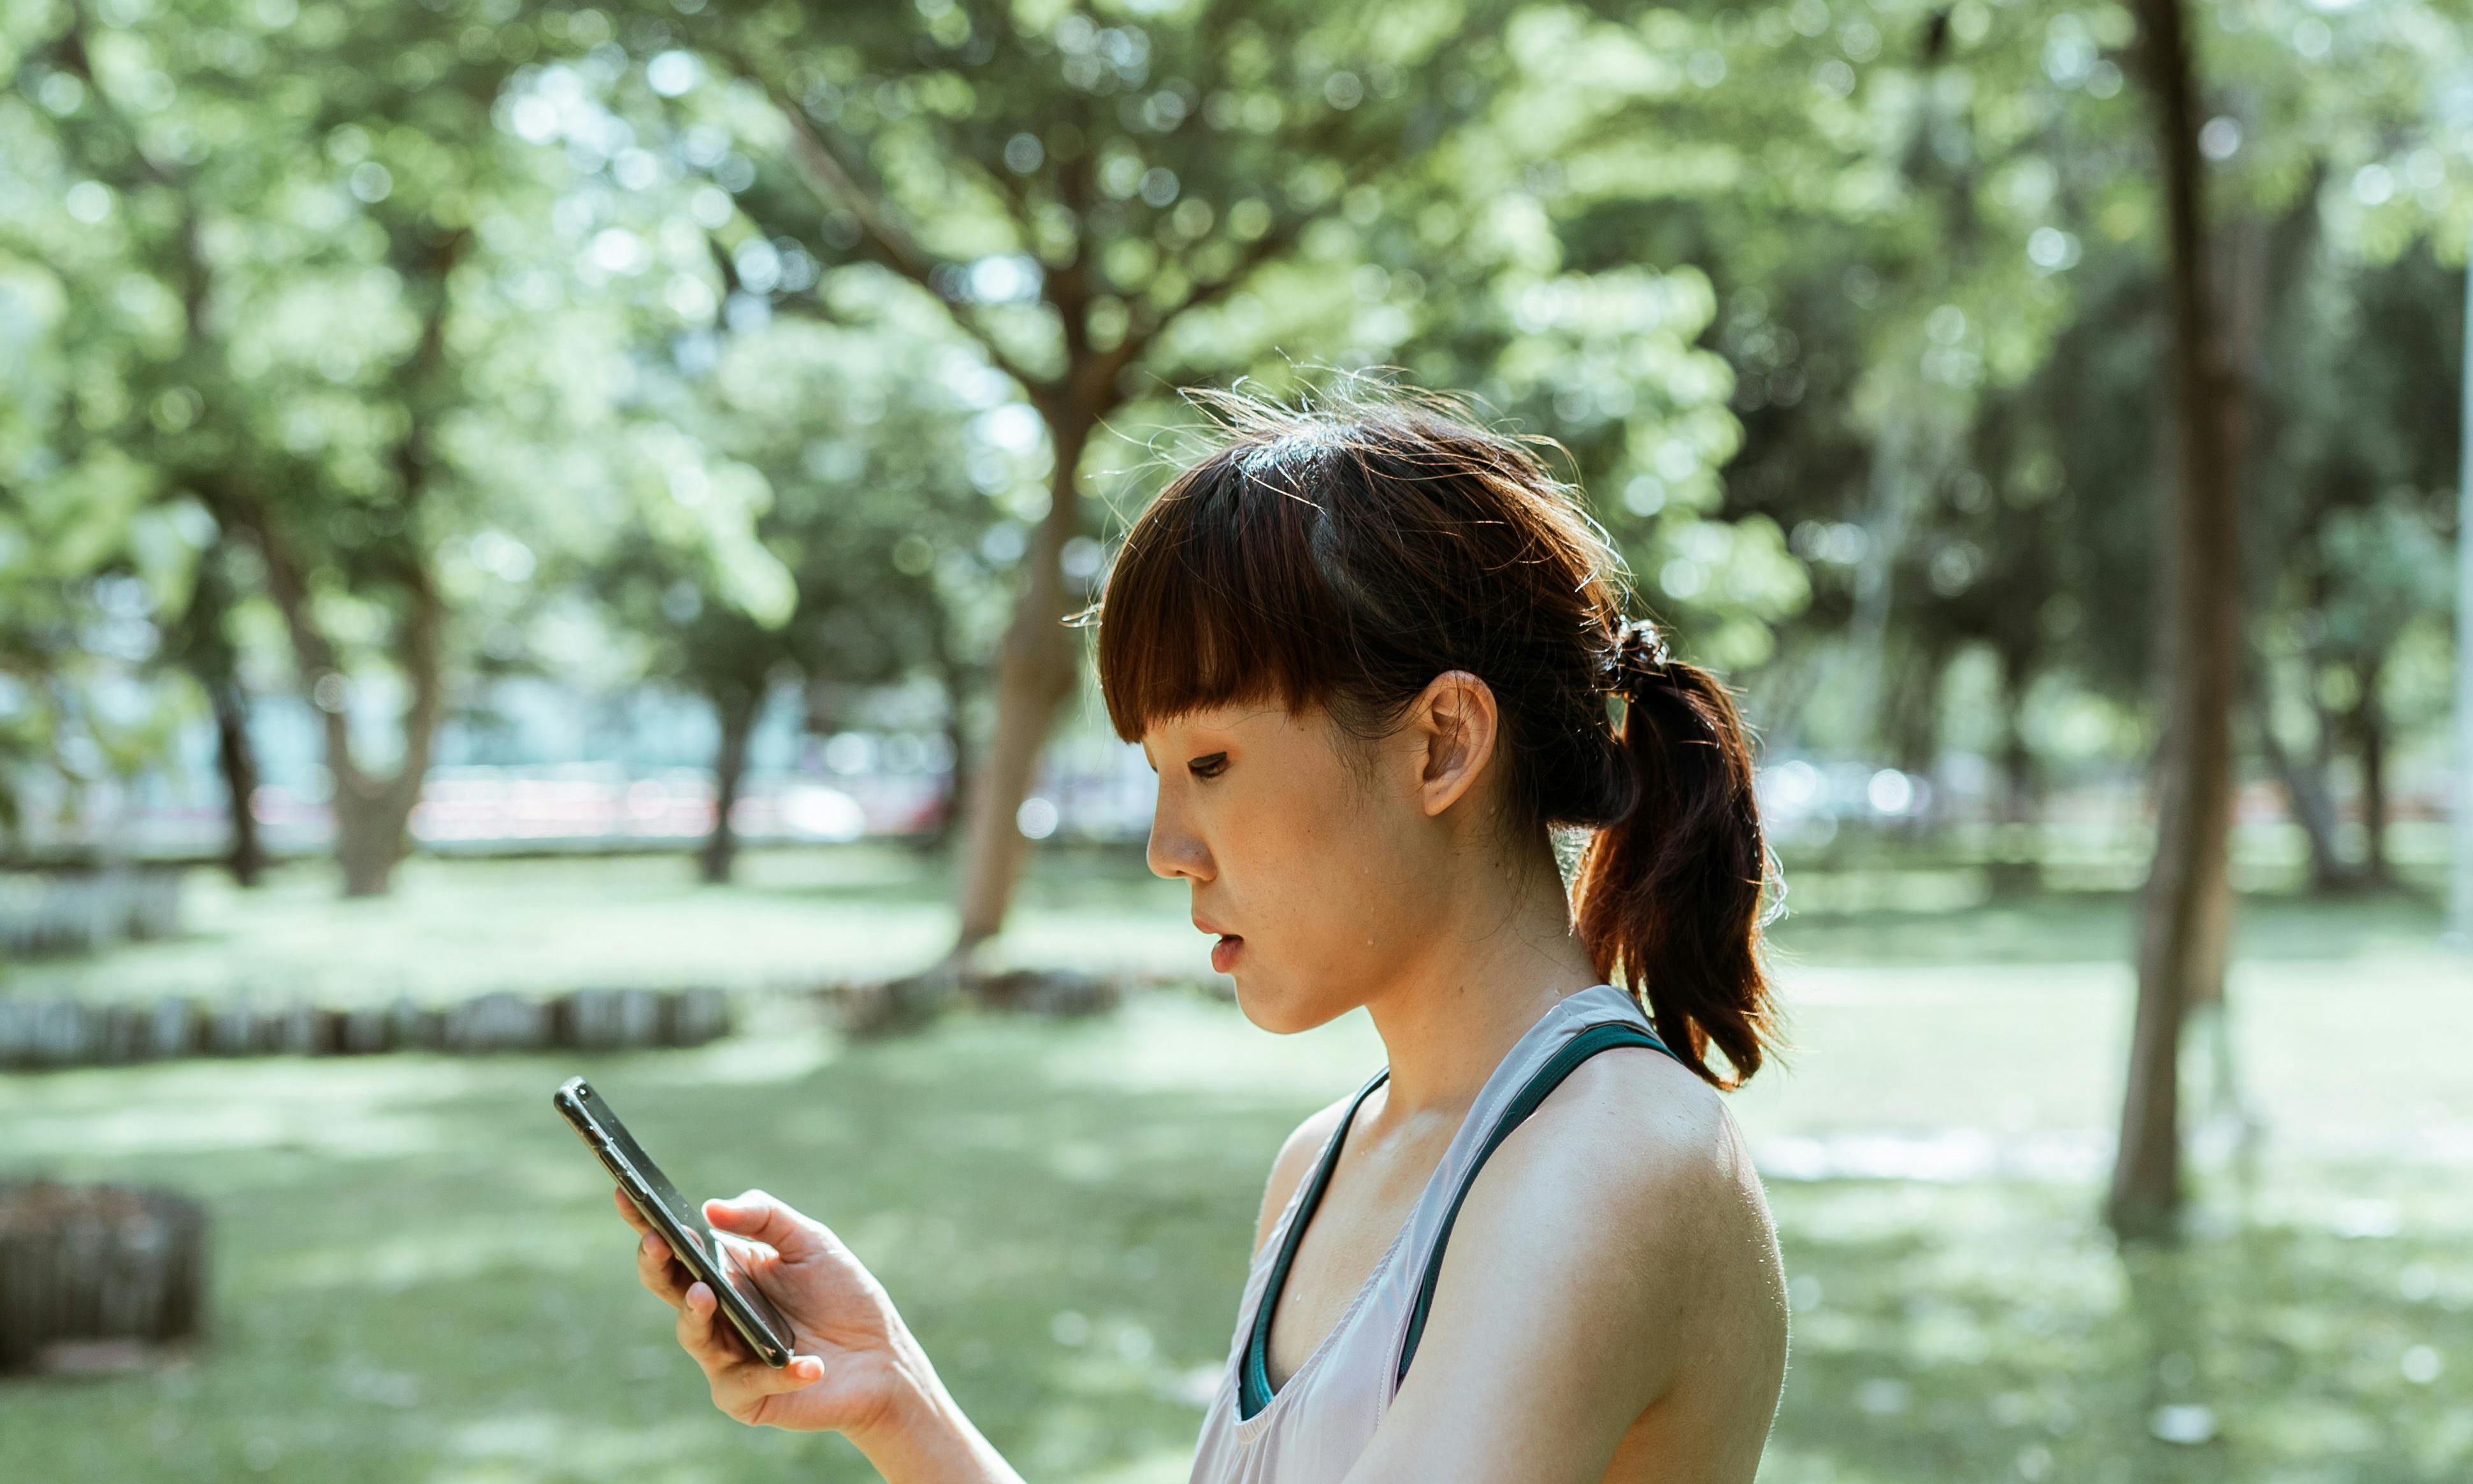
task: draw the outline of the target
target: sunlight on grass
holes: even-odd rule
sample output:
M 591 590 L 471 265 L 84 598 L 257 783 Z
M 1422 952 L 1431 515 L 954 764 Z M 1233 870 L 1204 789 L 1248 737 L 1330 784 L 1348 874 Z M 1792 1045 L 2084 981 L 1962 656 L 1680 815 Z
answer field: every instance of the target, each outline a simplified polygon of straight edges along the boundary
M 769 1188 L 831 1223 L 882 1276 L 960 1399 L 1034 1478 L 1139 1484 L 1184 1477 L 1201 1408 L 1223 1365 L 1263 1171 L 1290 1127 L 1378 1066 L 1381 1050 L 1361 1014 L 1296 1038 L 1264 1036 L 1228 1004 L 1178 989 L 1135 995 L 1120 1013 L 1068 1023 L 961 1014 L 916 1037 L 847 1043 L 807 999 L 749 993 L 737 1034 L 697 1050 L 540 1056 L 214 1061 L 0 1077 L 0 1157 L 11 1170 L 173 1183 L 204 1198 L 214 1219 L 210 1331 L 186 1359 L 135 1376 L 0 1386 L 9 1481 L 690 1481 L 861 1480 L 872 1476 L 845 1443 L 743 1430 L 713 1413 L 660 1308 L 637 1290 L 605 1180 L 546 1104 L 562 1077 L 591 1075 L 690 1192 Z M 1892 953 L 1914 921 L 1845 918 L 1795 939 L 1780 971 L 1796 1047 L 1732 1104 L 1765 1166 L 1790 1274 L 1794 1358 L 1765 1480 L 2137 1484 L 2458 1480 L 2473 1463 L 2473 1417 L 2460 1405 L 2473 1358 L 2473 973 L 2407 932 L 2398 908 L 2251 905 L 2234 988 L 2242 1095 L 2265 1132 L 2249 1152 L 2200 1115 L 2197 1215 L 2180 1251 L 2123 1259 L 2094 1219 L 2125 1031 L 2126 971 L 2100 954 L 1967 963 Z M 1940 927 L 2075 942 L 2116 909 L 2070 901 L 1967 909 Z M 1041 933 L 1129 921 L 1138 880 L 1045 880 Z M 722 895 L 756 903 L 878 892 L 857 859 L 831 859 Z M 651 917 L 635 941 L 709 931 L 622 901 L 638 862 L 561 888 Z M 859 960 L 881 947 L 843 941 L 821 956 Z M 1186 931 L 1170 898 L 1155 942 Z M 441 874 L 447 901 L 486 889 Z

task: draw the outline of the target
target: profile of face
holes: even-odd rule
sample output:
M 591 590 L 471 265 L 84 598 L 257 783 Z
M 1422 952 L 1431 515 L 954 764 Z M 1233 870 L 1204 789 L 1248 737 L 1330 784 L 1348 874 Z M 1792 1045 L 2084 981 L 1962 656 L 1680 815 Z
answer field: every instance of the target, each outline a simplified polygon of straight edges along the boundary
M 1464 892 L 1469 872 L 1489 850 L 1497 714 L 1491 689 L 1473 676 L 1454 672 L 1436 678 L 1389 735 L 1368 741 L 1347 732 L 1320 706 L 1292 713 L 1275 701 L 1217 706 L 1156 722 L 1141 735 L 1142 750 L 1161 779 L 1147 859 L 1155 874 L 1189 883 L 1193 924 L 1213 937 L 1212 966 L 1235 978 L 1240 1006 L 1254 1023 L 1278 1034 L 1312 1028 L 1368 1001 L 1413 966 Z

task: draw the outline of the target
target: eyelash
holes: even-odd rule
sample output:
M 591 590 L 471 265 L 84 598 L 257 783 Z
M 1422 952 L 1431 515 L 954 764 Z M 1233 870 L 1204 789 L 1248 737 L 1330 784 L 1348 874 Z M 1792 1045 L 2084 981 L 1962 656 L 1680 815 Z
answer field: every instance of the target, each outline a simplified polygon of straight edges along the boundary
M 1227 754 L 1217 753 L 1188 761 L 1188 771 L 1196 777 L 1207 779 L 1218 777 L 1227 767 Z

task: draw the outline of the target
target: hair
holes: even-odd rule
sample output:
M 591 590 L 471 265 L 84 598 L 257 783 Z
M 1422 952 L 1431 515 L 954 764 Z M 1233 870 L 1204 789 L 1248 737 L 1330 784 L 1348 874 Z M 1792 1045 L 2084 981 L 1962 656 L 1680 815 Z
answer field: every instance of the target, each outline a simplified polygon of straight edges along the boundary
M 1100 682 L 1117 734 L 1135 741 L 1154 723 L 1219 706 L 1275 699 L 1295 714 L 1319 706 L 1352 736 L 1387 735 L 1436 676 L 1458 670 L 1480 678 L 1496 696 L 1508 826 L 1523 833 L 1574 826 L 1593 830 L 1571 884 L 1573 920 L 1597 973 L 1629 989 L 1684 1065 L 1721 1089 L 1747 1081 L 1775 1041 L 1775 1010 L 1761 960 L 1761 905 L 1766 864 L 1745 732 L 1728 690 L 1707 671 L 1672 658 L 1653 624 L 1624 620 L 1621 563 L 1572 491 L 1549 475 L 1528 440 L 1487 431 L 1453 398 L 1409 390 L 1344 387 L 1338 396 L 1292 409 L 1236 393 L 1188 393 L 1216 424 L 1212 447 L 1181 470 L 1131 526 L 1096 605 Z M 1713 1046 L 1729 1065 L 1723 1075 L 1709 1065 Z

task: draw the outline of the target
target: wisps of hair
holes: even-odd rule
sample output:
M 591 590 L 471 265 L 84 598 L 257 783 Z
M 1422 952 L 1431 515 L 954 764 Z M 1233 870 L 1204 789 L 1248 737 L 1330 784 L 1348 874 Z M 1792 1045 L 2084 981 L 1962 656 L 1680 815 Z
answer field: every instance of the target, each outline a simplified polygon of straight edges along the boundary
M 1132 741 L 1159 721 L 1226 705 L 1271 701 L 1294 711 L 1320 706 L 1356 735 L 1386 733 L 1437 675 L 1459 669 L 1483 679 L 1498 699 L 1513 827 L 1594 826 L 1574 887 L 1573 919 L 1599 972 L 1630 987 L 1680 1059 L 1713 1083 L 1731 1088 L 1755 1072 L 1774 1036 L 1773 1001 L 1761 965 L 1759 902 L 1765 862 L 1743 729 L 1724 686 L 1705 671 L 1667 658 L 1624 681 L 1621 568 L 1607 540 L 1541 457 L 1554 445 L 1484 428 L 1462 400 L 1358 377 L 1295 408 L 1234 391 L 1188 394 L 1212 423 L 1209 443 L 1132 524 L 1095 607 L 1101 684 L 1114 729 Z M 1627 695 L 1619 732 L 1610 703 L 1617 689 Z M 1713 1046 L 1730 1070 L 1710 1067 Z

